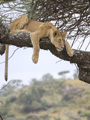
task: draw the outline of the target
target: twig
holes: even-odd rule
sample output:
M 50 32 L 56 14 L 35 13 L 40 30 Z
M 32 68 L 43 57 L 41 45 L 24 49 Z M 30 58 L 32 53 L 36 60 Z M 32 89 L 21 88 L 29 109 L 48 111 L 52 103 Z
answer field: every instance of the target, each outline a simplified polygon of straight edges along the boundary
M 8 87 L 8 84 L 13 80 L 10 80 L 7 84 L 3 86 L 0 90 L 1 92 L 7 85 Z
M 12 58 L 15 53 L 19 48 L 17 48 L 8 59 L 9 60 Z M 6 63 L 4 62 L 6 61 L 0 63 L 1 64 Z

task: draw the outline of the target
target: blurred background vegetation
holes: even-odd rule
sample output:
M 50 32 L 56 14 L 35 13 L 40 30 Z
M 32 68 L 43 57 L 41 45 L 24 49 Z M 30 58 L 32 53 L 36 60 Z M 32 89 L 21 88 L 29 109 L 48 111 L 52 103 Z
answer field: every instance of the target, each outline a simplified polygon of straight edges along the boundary
M 61 75 L 62 76 L 58 79 L 54 78 L 53 77 L 51 74 L 46 74 L 39 80 L 35 79 L 37 78 L 32 79 L 32 80 L 28 85 L 24 85 L 21 80 L 12 80 L 5 86 L 4 84 L 0 90 L 0 115 L 2 115 L 4 120 L 90 120 L 90 85 L 86 83 L 82 82 L 77 79 L 75 79 L 76 77 L 76 72 L 74 75 L 75 78 L 74 79 L 66 78 L 64 74 L 68 74 L 70 72 L 68 71 L 64 71 L 57 74 Z

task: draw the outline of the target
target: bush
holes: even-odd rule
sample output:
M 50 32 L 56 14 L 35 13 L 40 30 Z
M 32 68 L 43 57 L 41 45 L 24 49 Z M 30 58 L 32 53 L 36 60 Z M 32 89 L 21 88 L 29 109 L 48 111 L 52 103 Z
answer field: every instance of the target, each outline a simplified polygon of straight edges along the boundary
M 73 96 L 69 94 L 65 94 L 64 96 L 63 94 L 62 101 L 67 102 L 73 99 Z
M 26 120 L 40 120 L 38 116 L 35 115 L 31 115 L 27 117 Z
M 10 118 L 15 118 L 15 115 L 13 114 L 8 114 L 7 117 Z
M 34 101 L 30 104 L 26 105 L 25 106 L 22 110 L 21 112 L 26 113 L 32 112 L 36 112 L 42 110 L 46 110 L 52 106 L 50 105 L 46 102 L 41 102 L 43 101 L 37 102 L 39 101 Z
M 50 120 L 50 116 L 49 115 L 45 115 L 40 117 L 42 118 L 40 119 L 45 120 Z
M 9 106 L 7 105 L 10 104 L 10 100 L 11 99 L 7 98 L 5 104 L 5 106 Z
M 34 111 L 37 111 L 42 109 L 42 104 L 40 102 L 34 101 L 33 101 L 31 105 L 31 109 Z
M 88 112 L 80 116 L 82 117 L 86 117 L 88 119 L 86 120 L 90 120 L 90 112 Z
M 30 106 L 26 106 L 20 111 L 23 113 L 30 113 L 31 111 L 31 110 Z
M 7 110 L 4 108 L 3 107 L 0 111 L 0 113 L 2 116 L 6 116 L 7 114 Z
M 10 98 L 10 102 L 14 102 L 18 99 L 14 96 Z
M 27 93 L 26 91 L 26 94 L 21 93 L 19 97 L 19 98 L 18 102 L 21 103 L 30 105 L 30 103 L 31 105 L 33 101 L 35 101 L 40 102 L 42 97 L 43 97 L 44 91 L 44 89 L 40 87 L 36 86 L 32 87 L 32 89 L 30 90 L 31 91 Z
M 50 105 L 45 101 L 43 102 L 42 103 L 42 110 L 46 110 L 52 106 Z

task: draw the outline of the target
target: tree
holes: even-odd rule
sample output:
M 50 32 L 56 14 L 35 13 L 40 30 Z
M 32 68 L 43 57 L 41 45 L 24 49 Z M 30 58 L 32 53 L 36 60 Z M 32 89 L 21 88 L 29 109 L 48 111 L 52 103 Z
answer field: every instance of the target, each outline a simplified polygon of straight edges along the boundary
M 65 78 L 65 75 L 70 72 L 68 71 L 61 71 L 63 72 L 59 72 L 58 75 L 63 76 L 61 77 Z
M 42 21 L 48 21 L 51 22 L 52 20 L 60 31 L 66 31 L 68 32 L 67 39 L 71 39 L 72 41 L 72 47 L 80 38 L 80 42 L 77 48 L 78 49 L 74 49 L 74 55 L 73 57 L 69 57 L 66 52 L 66 49 L 65 49 L 61 52 L 57 52 L 56 48 L 51 44 L 49 39 L 47 38 L 43 38 L 40 42 L 40 48 L 46 50 L 50 50 L 50 52 L 61 59 L 65 60 L 70 61 L 70 63 L 76 63 L 79 69 L 79 79 L 88 83 L 90 83 L 90 52 L 80 50 L 84 44 L 85 41 L 88 40 L 88 39 L 90 35 L 90 20 L 89 16 L 90 4 L 90 0 L 80 0 L 82 1 L 76 0 L 78 1 L 72 0 L 63 0 L 55 0 L 57 1 L 51 0 L 24 0 L 26 1 L 21 0 L 20 2 L 14 2 L 13 5 L 9 3 L 8 4 L 8 11 L 6 10 L 4 4 L 4 10 L 2 9 L 0 9 L 1 10 L 0 17 L 3 20 L 0 20 L 0 44 L 1 42 L 0 50 L 0 54 L 3 54 L 5 50 L 3 45 L 1 44 L 8 44 L 20 47 L 24 47 L 24 46 L 28 47 L 32 47 L 31 41 L 28 33 L 20 33 L 12 35 L 9 34 L 9 28 L 4 24 L 3 24 L 6 20 L 8 24 L 13 20 L 11 14 L 11 17 L 8 17 L 7 16 L 9 10 L 10 12 L 11 8 L 17 16 L 19 16 L 25 14 L 26 14 L 31 18 Z M 88 43 L 86 47 L 85 46 L 85 50 L 89 47 L 90 43 L 90 41 L 88 41 Z M 8 19 L 3 19 L 5 17 L 7 17 L 7 18 Z M 7 12 L 2 12 L 5 11 Z
M 49 74 L 45 74 L 44 76 L 43 74 L 42 81 L 44 81 L 53 80 L 53 76 Z

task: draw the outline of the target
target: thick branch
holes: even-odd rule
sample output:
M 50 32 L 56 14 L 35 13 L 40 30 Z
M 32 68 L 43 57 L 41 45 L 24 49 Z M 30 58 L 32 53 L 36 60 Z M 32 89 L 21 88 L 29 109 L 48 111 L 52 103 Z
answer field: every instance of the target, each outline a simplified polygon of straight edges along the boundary
M 69 61 L 72 63 L 76 63 L 78 65 L 79 69 L 79 79 L 86 82 L 90 83 L 90 52 L 86 52 L 82 51 L 74 50 L 74 55 L 73 57 L 69 57 L 66 52 L 66 50 L 65 48 L 62 52 L 58 52 L 54 46 L 53 46 L 48 38 L 44 38 L 40 40 L 40 48 L 46 50 L 50 50 L 50 52 L 61 59 Z M 8 29 L 6 33 L 4 36 L 1 30 L 0 33 L 1 31 L 0 36 L 1 34 L 0 39 L 0 43 L 6 44 L 13 45 L 20 47 L 32 47 L 32 43 L 31 42 L 29 33 L 25 33 L 25 32 L 12 35 L 9 34 L 9 30 Z M 4 27 L 3 29 L 5 29 Z

